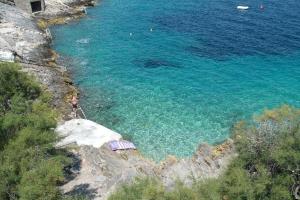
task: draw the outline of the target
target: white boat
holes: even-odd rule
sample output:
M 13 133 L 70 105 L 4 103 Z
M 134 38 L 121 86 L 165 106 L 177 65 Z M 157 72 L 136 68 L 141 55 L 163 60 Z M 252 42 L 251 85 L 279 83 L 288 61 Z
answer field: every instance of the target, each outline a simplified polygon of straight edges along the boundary
M 237 6 L 237 9 L 242 10 L 248 10 L 249 8 L 249 6 Z

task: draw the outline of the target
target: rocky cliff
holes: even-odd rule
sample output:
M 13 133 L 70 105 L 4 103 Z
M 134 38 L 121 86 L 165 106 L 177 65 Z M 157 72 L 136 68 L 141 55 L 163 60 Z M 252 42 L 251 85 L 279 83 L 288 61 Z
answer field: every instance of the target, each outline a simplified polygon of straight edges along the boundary
M 53 95 L 53 105 L 61 111 L 64 119 L 69 119 L 73 116 L 69 116 L 71 109 L 67 101 L 68 97 L 69 96 L 77 92 L 75 87 L 73 87 L 71 80 L 66 72 L 66 67 L 58 65 L 56 62 L 57 54 L 50 49 L 51 36 L 45 26 L 45 30 L 39 27 L 37 22 L 42 19 L 49 20 L 50 14 L 54 18 L 62 17 L 67 14 L 59 11 L 65 10 L 65 4 L 58 3 L 54 4 L 59 8 L 53 11 L 51 6 L 47 4 L 46 13 L 41 13 L 37 16 L 31 15 L 13 6 L 6 4 L 0 2 L 0 61 L 17 62 L 23 67 L 23 70 L 32 74 L 39 80 L 46 90 L 50 91 Z M 75 4 L 77 9 L 83 10 L 82 2 L 77 0 L 67 2 Z M 71 12 L 72 8 L 71 6 L 67 8 Z M 67 20 L 71 20 L 70 15 Z M 56 1 L 60 3 L 65 1 Z M 50 0 L 50 3 L 55 2 Z M 79 6 L 76 2 L 80 3 Z
M 14 0 L 0 0 L 0 2 L 5 4 L 12 5 L 12 6 L 15 5 Z
M 191 186 L 194 180 L 203 180 L 209 178 L 218 177 L 226 167 L 231 159 L 235 156 L 233 142 L 229 140 L 218 146 L 212 146 L 205 144 L 200 145 L 198 149 L 192 157 L 183 159 L 178 159 L 174 156 L 170 156 L 165 160 L 160 163 L 155 162 L 142 156 L 137 150 L 112 151 L 107 143 L 103 143 L 100 141 L 93 141 L 93 139 L 102 140 L 101 138 L 109 138 L 104 135 L 107 134 L 114 135 L 110 133 L 106 133 L 106 130 L 101 131 L 101 126 L 97 125 L 90 125 L 90 123 L 85 123 L 86 120 L 71 120 L 71 122 L 66 122 L 58 126 L 57 131 L 60 135 L 67 138 L 62 140 L 63 144 L 75 145 L 72 151 L 74 156 L 74 165 L 68 170 L 70 179 L 66 184 L 61 187 L 65 194 L 83 194 L 93 199 L 100 200 L 105 199 L 119 186 L 124 183 L 130 183 L 136 177 L 141 177 L 150 176 L 161 180 L 166 187 L 170 189 L 174 186 L 177 180 L 181 180 L 186 186 Z M 98 148 L 92 147 L 96 144 L 103 144 L 101 146 L 97 145 Z

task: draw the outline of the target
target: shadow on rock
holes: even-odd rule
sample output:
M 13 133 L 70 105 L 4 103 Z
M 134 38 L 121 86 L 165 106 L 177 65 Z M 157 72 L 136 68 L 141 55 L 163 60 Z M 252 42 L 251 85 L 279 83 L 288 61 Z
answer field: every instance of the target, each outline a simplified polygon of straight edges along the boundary
M 96 189 L 92 189 L 88 187 L 91 185 L 87 184 L 82 184 L 74 186 L 74 188 L 69 192 L 65 194 L 67 195 L 74 196 L 78 195 L 83 196 L 89 199 L 94 199 L 96 196 Z
M 68 156 L 72 161 L 71 164 L 64 168 L 66 169 L 64 169 L 66 180 L 64 181 L 68 182 L 74 179 L 79 173 L 81 169 L 81 159 L 79 155 L 74 153 L 69 153 Z

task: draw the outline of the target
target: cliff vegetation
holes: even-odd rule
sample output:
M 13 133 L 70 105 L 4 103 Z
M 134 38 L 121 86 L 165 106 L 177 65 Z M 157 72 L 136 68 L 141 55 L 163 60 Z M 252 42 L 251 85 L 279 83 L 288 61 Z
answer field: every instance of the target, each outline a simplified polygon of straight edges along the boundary
M 53 130 L 56 126 L 56 122 L 58 115 L 56 111 L 50 106 L 51 95 L 43 91 L 33 78 L 22 72 L 17 64 L 9 63 L 0 63 L 0 160 L 0 199 L 5 200 L 9 199 L 34 200 L 44 199 L 51 200 L 57 200 L 69 198 L 73 199 L 76 198 L 62 196 L 57 186 L 65 181 L 64 169 L 70 162 L 66 152 L 55 148 L 54 145 L 58 139 Z

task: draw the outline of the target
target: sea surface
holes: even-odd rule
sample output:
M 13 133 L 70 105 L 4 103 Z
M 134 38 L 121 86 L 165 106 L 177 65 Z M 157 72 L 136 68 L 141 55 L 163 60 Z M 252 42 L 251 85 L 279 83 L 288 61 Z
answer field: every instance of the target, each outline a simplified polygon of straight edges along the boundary
M 120 133 L 126 138 L 132 140 L 143 154 L 158 161 L 171 154 L 181 157 L 192 155 L 199 143 L 206 142 L 212 144 L 219 143 L 229 137 L 232 125 L 239 120 L 246 120 L 268 108 L 274 108 L 286 103 L 300 108 L 300 0 L 186 0 L 182 1 L 174 0 L 102 0 L 98 6 L 87 10 L 88 14 L 85 18 L 66 25 L 59 25 L 51 28 L 54 36 L 53 47 L 61 55 L 63 60 L 68 62 L 68 67 L 76 84 L 81 90 L 81 104 L 89 118 Z M 239 5 L 246 5 L 250 7 L 248 11 L 240 11 L 235 8 Z

